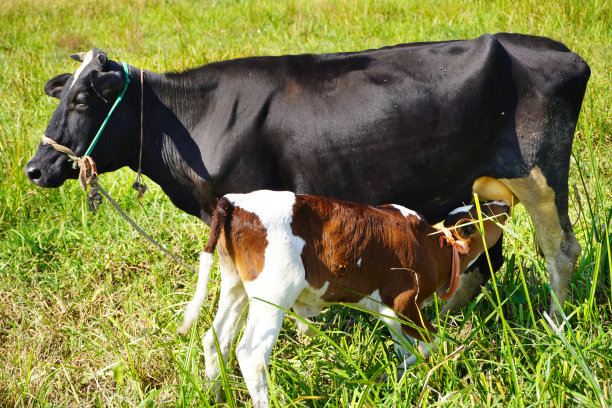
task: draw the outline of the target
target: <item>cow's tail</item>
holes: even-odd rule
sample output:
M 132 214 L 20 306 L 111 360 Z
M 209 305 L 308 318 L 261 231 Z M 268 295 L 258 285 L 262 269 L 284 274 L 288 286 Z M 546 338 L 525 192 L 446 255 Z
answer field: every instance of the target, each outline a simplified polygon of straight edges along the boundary
M 192 299 L 187 305 L 185 309 L 182 325 L 177 328 L 177 332 L 183 335 L 187 334 L 190 329 L 197 319 L 200 313 L 201 307 L 206 297 L 206 293 L 210 272 L 214 262 L 213 254 L 221 232 L 222 227 L 225 223 L 228 216 L 231 212 L 232 204 L 226 197 L 222 197 L 218 202 L 212 218 L 210 233 L 207 244 L 200 256 L 200 261 L 198 279 L 196 291 Z

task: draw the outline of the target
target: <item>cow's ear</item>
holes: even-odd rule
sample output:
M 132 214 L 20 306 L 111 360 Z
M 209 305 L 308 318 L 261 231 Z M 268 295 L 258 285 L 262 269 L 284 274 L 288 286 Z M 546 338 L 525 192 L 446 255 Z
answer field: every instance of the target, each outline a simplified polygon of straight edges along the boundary
M 85 57 L 87 53 L 85 52 L 79 52 L 81 53 L 71 54 L 70 57 L 74 60 L 79 62 L 83 62 Z
M 103 99 L 107 102 L 120 92 L 124 88 L 125 80 L 123 71 L 116 71 L 106 72 L 92 71 L 90 75 L 90 82 L 95 92 Z
M 45 85 L 45 93 L 52 97 L 59 98 L 62 90 L 64 86 L 71 74 L 65 73 L 56 76 L 48 81 Z
M 98 61 L 102 67 L 105 67 L 108 60 L 107 57 L 105 53 L 99 50 L 94 48 L 92 51 L 97 52 L 96 59 L 97 57 Z M 85 59 L 88 53 L 86 52 L 79 52 L 81 53 L 71 54 L 70 57 L 74 60 L 80 62 L 84 62 Z
M 464 218 L 460 220 L 455 224 L 455 228 L 454 230 L 457 237 L 463 240 L 468 240 L 478 231 L 475 224 L 476 220 L 467 218 Z

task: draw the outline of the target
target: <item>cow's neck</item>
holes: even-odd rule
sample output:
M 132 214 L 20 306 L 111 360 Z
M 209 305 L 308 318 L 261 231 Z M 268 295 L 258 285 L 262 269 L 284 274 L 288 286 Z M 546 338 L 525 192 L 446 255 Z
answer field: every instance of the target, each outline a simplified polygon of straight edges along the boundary
M 210 92 L 214 86 L 189 80 L 189 84 L 178 75 L 169 75 L 144 72 L 144 137 L 142 167 L 143 173 L 159 184 L 175 205 L 186 212 L 208 222 L 217 198 L 212 188 L 208 171 L 202 160 L 201 147 L 193 137 L 195 129 L 207 106 Z M 140 106 L 140 85 L 132 97 L 138 101 L 133 106 Z M 130 165 L 134 169 L 138 167 L 137 160 Z M 140 112 L 137 113 L 138 121 L 140 121 Z M 138 73 L 138 83 L 140 78 Z

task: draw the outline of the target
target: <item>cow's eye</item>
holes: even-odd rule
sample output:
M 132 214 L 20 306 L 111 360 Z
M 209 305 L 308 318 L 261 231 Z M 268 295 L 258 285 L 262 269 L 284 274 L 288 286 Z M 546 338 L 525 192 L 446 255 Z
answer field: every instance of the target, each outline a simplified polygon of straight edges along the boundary
M 78 93 L 80 94 L 77 94 L 74 100 L 74 109 L 78 111 L 82 111 L 86 109 L 87 109 L 87 97 L 88 96 L 83 93 Z

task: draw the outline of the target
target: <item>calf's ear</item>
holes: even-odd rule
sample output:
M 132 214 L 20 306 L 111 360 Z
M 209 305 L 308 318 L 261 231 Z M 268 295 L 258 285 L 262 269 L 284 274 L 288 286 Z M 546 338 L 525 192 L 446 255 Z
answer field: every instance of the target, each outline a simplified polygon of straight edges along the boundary
M 123 89 L 125 82 L 124 74 L 123 71 L 116 71 L 106 72 L 92 71 L 90 75 L 90 82 L 95 92 L 103 99 L 107 102 L 119 93 Z
M 45 85 L 45 93 L 52 97 L 59 98 L 62 90 L 64 86 L 71 74 L 65 73 L 56 76 L 48 81 Z

